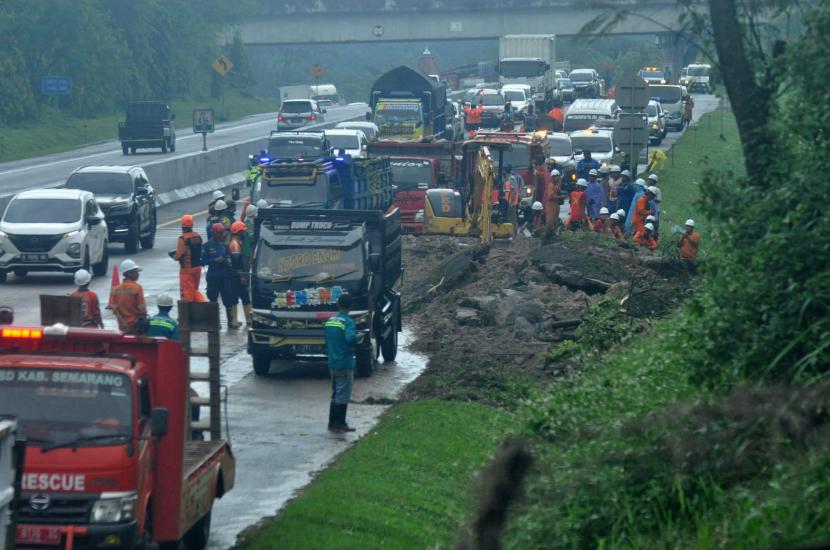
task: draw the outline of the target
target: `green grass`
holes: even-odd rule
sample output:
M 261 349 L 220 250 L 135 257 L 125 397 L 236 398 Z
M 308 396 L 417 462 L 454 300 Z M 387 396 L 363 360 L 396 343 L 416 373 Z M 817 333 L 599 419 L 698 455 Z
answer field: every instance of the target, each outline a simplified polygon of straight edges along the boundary
M 45 106 L 38 121 L 12 126 L 0 126 L 0 162 L 34 157 L 46 154 L 65 151 L 91 144 L 117 139 L 118 122 L 123 121 L 124 113 L 85 119 L 74 117 Z M 226 95 L 224 107 L 221 100 L 212 99 L 201 101 L 173 101 L 171 105 L 177 116 L 177 127 L 181 128 L 190 127 L 192 119 L 192 110 L 196 108 L 214 108 L 217 123 L 239 119 L 251 114 L 274 111 L 276 106 L 259 98 L 241 94 L 234 93 Z
M 475 484 L 478 472 L 493 452 L 506 432 L 514 427 L 514 417 L 493 408 L 478 404 L 426 400 L 399 404 L 390 409 L 371 432 L 343 455 L 255 536 L 240 546 L 254 550 L 277 548 L 334 548 L 343 549 L 452 547 L 459 527 L 471 505 L 471 489 Z

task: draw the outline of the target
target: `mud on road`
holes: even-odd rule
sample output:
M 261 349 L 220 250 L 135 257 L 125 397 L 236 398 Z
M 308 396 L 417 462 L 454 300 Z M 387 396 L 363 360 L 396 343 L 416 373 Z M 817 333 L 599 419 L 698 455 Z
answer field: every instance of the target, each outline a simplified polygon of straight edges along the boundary
M 572 339 L 584 316 L 595 319 L 600 308 L 610 309 L 610 323 L 645 323 L 664 314 L 686 296 L 692 279 L 687 266 L 625 243 L 618 243 L 604 236 L 567 234 L 543 239 L 519 236 L 512 241 L 499 241 L 484 245 L 473 239 L 439 236 L 405 237 L 404 250 L 406 275 L 403 282 L 404 310 L 416 338 L 410 348 L 429 356 L 428 368 L 403 393 L 402 399 L 436 398 L 474 401 L 511 408 L 534 387 L 553 381 L 564 372 L 560 365 L 551 365 L 546 353 L 565 340 Z M 608 311 L 602 321 L 609 323 Z

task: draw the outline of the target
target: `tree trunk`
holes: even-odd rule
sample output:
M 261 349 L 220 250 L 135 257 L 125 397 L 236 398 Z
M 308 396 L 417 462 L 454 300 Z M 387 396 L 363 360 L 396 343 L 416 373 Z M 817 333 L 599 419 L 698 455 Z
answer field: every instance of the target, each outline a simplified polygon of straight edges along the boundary
M 744 41 L 741 23 L 738 18 L 736 0 L 708 0 L 711 22 L 723 80 L 732 105 L 741 139 L 746 170 L 752 184 L 767 189 L 770 185 L 770 177 L 767 169 L 768 161 L 772 158 L 774 139 L 770 134 L 768 124 L 771 113 L 770 99 L 771 95 L 769 87 L 758 83 L 752 61 L 748 56 Z

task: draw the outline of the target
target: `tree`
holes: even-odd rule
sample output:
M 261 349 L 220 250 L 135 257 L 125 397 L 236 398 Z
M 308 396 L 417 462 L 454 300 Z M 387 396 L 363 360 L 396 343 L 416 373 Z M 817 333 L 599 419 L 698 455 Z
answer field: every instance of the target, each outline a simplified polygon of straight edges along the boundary
M 248 56 L 243 43 L 241 33 L 237 31 L 234 35 L 229 53 L 229 57 L 234 65 L 229 74 L 229 84 L 233 87 L 239 89 L 245 89 L 253 86 L 256 82 L 253 74 Z

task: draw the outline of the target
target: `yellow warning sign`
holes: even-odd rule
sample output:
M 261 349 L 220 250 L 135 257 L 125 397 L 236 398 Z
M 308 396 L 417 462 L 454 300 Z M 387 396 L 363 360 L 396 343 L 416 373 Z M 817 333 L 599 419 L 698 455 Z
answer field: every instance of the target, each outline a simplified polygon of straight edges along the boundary
M 230 59 L 223 53 L 212 63 L 213 69 L 218 72 L 221 76 L 225 76 L 233 67 L 234 65 Z

